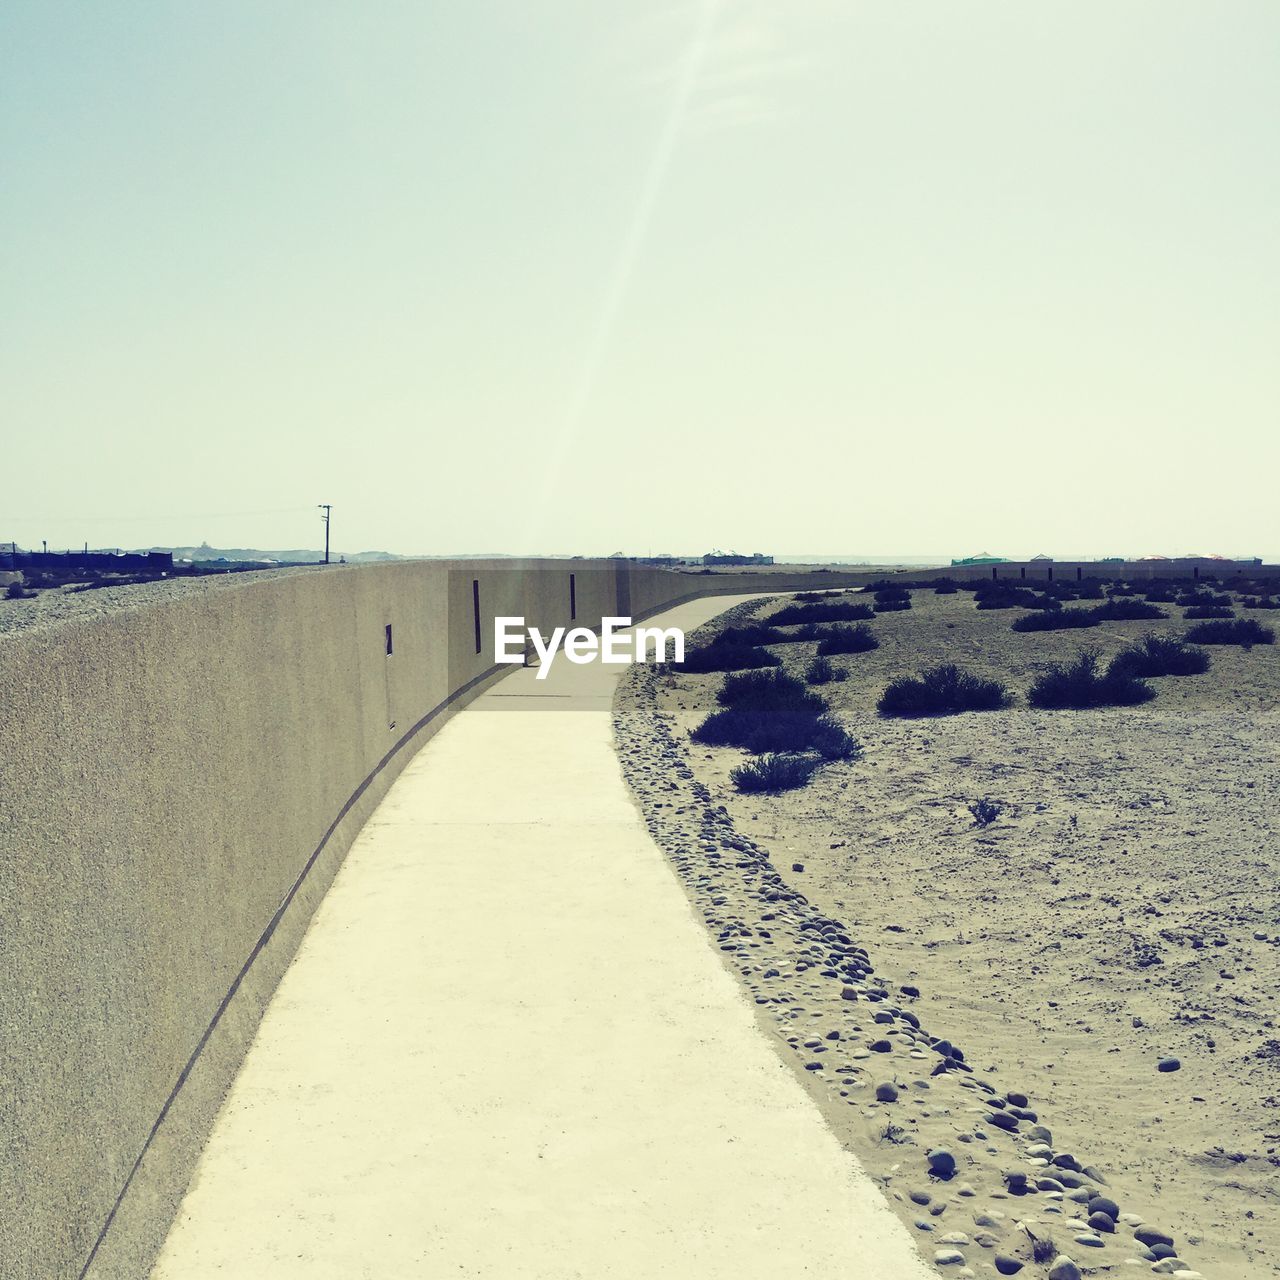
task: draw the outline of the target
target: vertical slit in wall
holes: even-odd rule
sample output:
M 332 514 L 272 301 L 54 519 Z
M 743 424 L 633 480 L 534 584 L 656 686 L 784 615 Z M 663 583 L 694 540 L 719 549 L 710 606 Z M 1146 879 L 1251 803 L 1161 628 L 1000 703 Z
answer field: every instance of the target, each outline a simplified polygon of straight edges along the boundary
M 1077 581 L 1082 580 L 1082 568 L 1078 566 L 1076 572 L 1076 577 Z
M 996 580 L 998 576 L 997 569 L 993 565 L 991 572 L 992 580 Z
M 475 652 L 478 654 L 482 652 L 482 638 L 480 604 L 480 585 L 477 578 L 472 584 Z
M 1054 578 L 1054 570 L 1051 566 L 1048 569 L 1048 580 L 1053 582 Z
M 1026 570 L 1025 566 L 1020 568 L 1020 578 L 1025 580 L 1026 574 Z
M 390 686 L 390 664 L 385 662 L 383 666 L 384 676 L 385 714 L 389 731 L 396 729 L 396 720 L 392 713 L 392 702 Z M 384 625 L 384 645 L 385 655 L 389 657 L 393 652 L 393 643 L 392 624 L 388 623 Z
M 570 621 L 576 620 L 576 575 L 573 573 L 569 573 L 569 587 Z

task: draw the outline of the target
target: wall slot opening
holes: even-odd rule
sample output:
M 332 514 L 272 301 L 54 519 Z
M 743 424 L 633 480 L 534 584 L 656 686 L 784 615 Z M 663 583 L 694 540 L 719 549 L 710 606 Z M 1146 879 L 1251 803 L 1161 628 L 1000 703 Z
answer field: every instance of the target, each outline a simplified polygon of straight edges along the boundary
M 569 573 L 569 587 L 570 621 L 576 620 L 576 575 L 573 573 Z
M 385 625 L 385 652 L 387 656 L 391 656 L 393 652 L 393 639 L 392 624 L 389 623 Z
M 478 654 L 482 652 L 482 637 L 480 603 L 480 585 L 478 579 L 472 583 L 475 652 Z

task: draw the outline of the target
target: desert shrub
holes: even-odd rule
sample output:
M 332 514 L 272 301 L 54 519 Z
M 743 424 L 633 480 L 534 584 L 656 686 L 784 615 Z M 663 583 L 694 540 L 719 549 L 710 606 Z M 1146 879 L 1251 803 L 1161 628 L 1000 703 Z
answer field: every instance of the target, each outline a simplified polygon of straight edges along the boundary
M 816 725 L 816 731 L 811 740 L 812 747 L 824 760 L 852 759 L 860 753 L 861 746 L 839 723 L 829 716 L 820 717 Z
M 739 792 L 760 793 L 779 792 L 801 787 L 808 783 L 819 762 L 805 756 L 771 753 L 738 766 L 731 771 L 730 778 Z
M 1051 666 L 1034 684 L 1028 695 L 1029 705 L 1041 709 L 1079 709 L 1118 705 L 1134 705 L 1148 701 L 1155 696 L 1154 691 L 1140 680 L 1122 673 L 1108 671 L 1100 674 L 1097 669 L 1098 655 L 1094 652 L 1084 652 L 1071 664 Z
M 711 645 L 745 646 L 749 647 L 787 642 L 792 639 L 791 634 L 762 624 L 750 624 L 742 626 L 728 626 L 711 640 Z
M 893 596 L 900 598 L 909 598 L 911 584 L 885 579 L 881 579 L 868 584 L 863 590 L 876 595 Z
M 1196 620 L 1220 618 L 1231 618 L 1235 616 L 1234 611 L 1231 607 L 1215 604 L 1202 604 L 1188 607 L 1184 610 L 1183 617 L 1189 620 Z
M 1100 621 L 1093 608 L 1060 608 L 1052 611 L 1032 612 L 1022 615 L 1011 624 L 1011 630 L 1018 632 L 1033 632 L 1097 627 Z
M 819 715 L 825 710 L 825 703 L 819 696 L 807 690 L 802 681 L 780 669 L 749 670 L 727 675 L 716 695 L 717 702 L 726 708 L 731 706 L 783 709 L 806 709 L 810 714 Z
M 742 646 L 760 646 L 796 643 L 819 639 L 826 633 L 815 623 L 807 623 L 797 628 L 785 630 L 761 624 L 750 624 L 740 627 L 728 627 L 711 641 L 712 645 L 728 644 Z
M 1150 587 L 1144 592 L 1144 598 L 1150 603 L 1158 604 L 1163 603 L 1176 603 L 1177 593 L 1173 588 L 1161 585 Z
M 898 677 L 887 686 L 878 703 L 878 710 L 883 716 L 912 717 L 949 715 L 966 711 L 993 710 L 1007 706 L 1011 700 L 1008 690 L 1000 683 L 973 676 L 953 664 L 945 664 L 925 671 L 918 677 Z
M 22 599 L 27 597 L 27 592 L 21 582 L 14 581 L 7 586 L 5 593 L 6 598 L 11 599 Z
M 985 591 L 975 594 L 975 607 L 980 610 L 1001 610 L 1017 607 L 1031 594 L 1015 589 L 998 591 Z
M 1126 582 L 1111 582 L 1106 589 L 1106 593 L 1110 598 L 1121 597 L 1133 597 L 1139 594 L 1138 589 Z
M 827 759 L 848 758 L 857 753 L 858 745 L 826 712 L 826 702 L 820 695 L 806 688 L 804 682 L 784 672 L 753 670 L 727 676 L 716 698 L 724 709 L 713 713 L 691 732 L 691 739 L 704 745 L 741 747 L 757 755 L 772 752 L 815 752 Z
M 1112 659 L 1108 669 L 1108 675 L 1139 678 L 1154 678 L 1166 676 L 1189 676 L 1206 672 L 1210 665 L 1209 655 L 1202 649 L 1187 646 L 1177 637 L 1147 634 L 1137 646 L 1126 649 Z
M 740 706 L 733 706 L 712 713 L 690 732 L 691 739 L 701 745 L 742 747 L 757 754 L 769 751 L 802 751 L 806 749 L 817 716 L 804 710 L 782 711 L 773 708 L 747 704 Z
M 1218 620 L 1202 622 L 1188 630 L 1184 638 L 1188 643 L 1211 645 L 1240 645 L 1248 648 L 1255 644 L 1273 644 L 1275 639 L 1274 631 L 1251 618 L 1238 618 L 1230 620 Z
M 935 594 L 941 595 L 946 594 L 955 594 L 959 591 L 956 583 L 950 580 L 941 580 L 935 584 L 934 589 Z
M 834 682 L 841 682 L 847 679 L 847 672 L 829 661 L 826 656 L 817 656 L 809 663 L 805 670 L 805 680 L 807 684 L 813 685 Z
M 1051 1237 L 1039 1237 L 1031 1236 L 1033 1260 L 1037 1263 L 1044 1264 L 1050 1263 L 1058 1254 L 1058 1248 Z
M 1249 597 L 1243 601 L 1245 609 L 1260 610 L 1273 610 L 1280 609 L 1280 600 L 1269 597 Z
M 815 592 L 802 592 L 794 594 L 791 598 L 795 603 L 806 604 L 818 603 L 832 596 L 842 594 L 837 589 Z
M 975 592 L 975 607 L 981 610 L 997 610 L 1016 607 L 1031 609 L 1054 609 L 1060 607 L 1060 600 L 1048 593 L 1041 593 L 1006 582 L 990 582 L 981 585 Z
M 684 662 L 672 664 L 676 670 L 692 673 L 726 672 L 780 666 L 782 660 L 766 649 L 755 646 L 728 644 L 713 644 L 708 646 L 691 648 L 686 654 Z
M 837 626 L 828 630 L 818 644 L 817 653 L 821 656 L 866 652 L 878 648 L 879 642 L 871 629 L 864 622 L 853 626 Z
M 1094 608 L 1093 613 L 1101 621 L 1138 620 L 1150 620 L 1167 618 L 1168 614 L 1157 606 L 1140 600 L 1123 598 L 1112 598 Z
M 789 605 L 767 616 L 764 621 L 769 625 L 776 626 L 866 620 L 875 616 L 872 610 L 867 604 L 846 602 L 830 602 L 811 604 Z
M 995 821 L 1003 810 L 1001 805 L 985 797 L 968 805 L 968 809 L 974 820 L 975 827 L 985 828 Z
M 874 606 L 874 610 L 876 614 L 882 613 L 909 610 L 913 607 L 909 596 L 876 596 Z
M 702 745 L 740 747 L 756 755 L 772 752 L 815 752 L 827 759 L 849 758 L 858 751 L 857 744 L 836 721 L 823 714 L 814 715 L 811 711 L 801 708 L 782 709 L 741 704 L 714 712 L 690 733 L 692 740 Z

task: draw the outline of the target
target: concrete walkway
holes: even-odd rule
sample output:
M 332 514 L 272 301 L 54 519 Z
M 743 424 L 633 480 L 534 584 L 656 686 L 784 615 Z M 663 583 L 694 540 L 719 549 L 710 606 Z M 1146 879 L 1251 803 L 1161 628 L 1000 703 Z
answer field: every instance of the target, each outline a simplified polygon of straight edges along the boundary
M 154 1279 L 485 1277 L 500 1280 L 826 1277 L 919 1280 L 934 1274 L 769 1042 L 643 825 L 622 780 L 612 745 L 610 700 L 619 668 L 574 667 L 561 656 L 545 682 L 519 670 L 451 721 L 410 764 L 357 840 L 276 994 L 218 1122 L 153 1275 Z M 673 609 L 663 620 L 690 629 L 734 602 L 722 598 Z

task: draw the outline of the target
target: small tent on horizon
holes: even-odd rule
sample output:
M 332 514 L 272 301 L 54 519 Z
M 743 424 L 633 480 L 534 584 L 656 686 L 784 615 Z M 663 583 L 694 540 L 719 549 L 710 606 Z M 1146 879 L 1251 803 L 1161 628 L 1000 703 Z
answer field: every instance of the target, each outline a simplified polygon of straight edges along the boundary
M 997 564 L 1010 563 L 1006 557 L 994 556 L 984 551 L 975 556 L 951 560 L 952 566 L 965 566 L 987 564 Z

